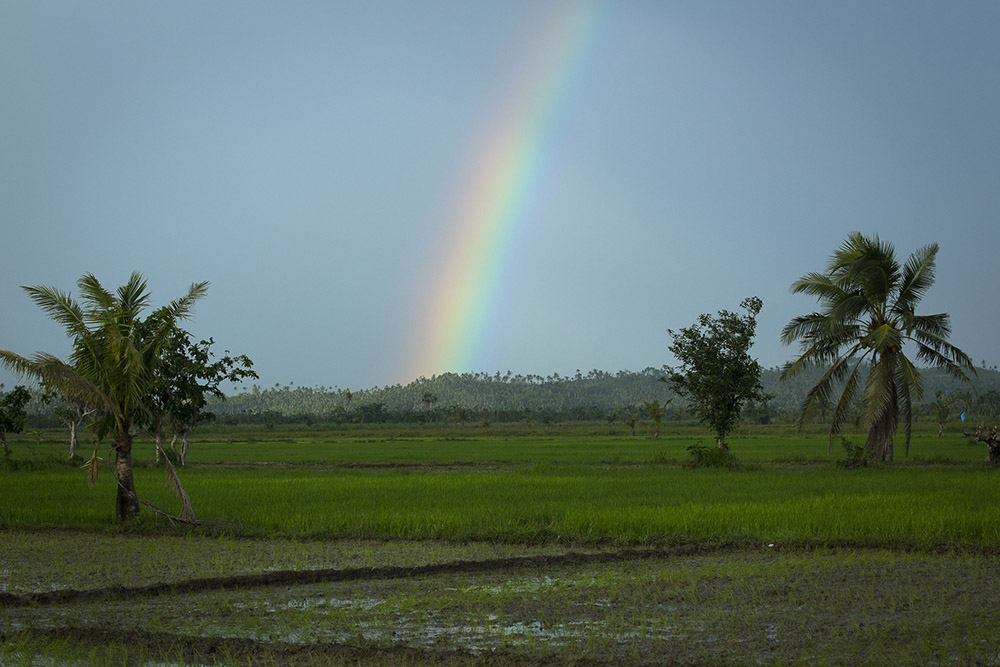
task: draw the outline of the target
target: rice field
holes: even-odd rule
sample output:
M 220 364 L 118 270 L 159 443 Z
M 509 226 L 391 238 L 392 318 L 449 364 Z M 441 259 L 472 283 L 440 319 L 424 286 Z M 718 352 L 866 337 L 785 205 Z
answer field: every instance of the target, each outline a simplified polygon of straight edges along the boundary
M 419 539 L 530 542 L 656 544 L 683 541 L 742 541 L 907 546 L 929 548 L 943 545 L 1000 549 L 1000 514 L 996 513 L 997 473 L 979 468 L 933 467 L 841 470 L 831 466 L 804 466 L 791 470 L 696 470 L 660 465 L 615 468 L 541 465 L 523 469 L 467 470 L 355 469 L 192 467 L 182 477 L 198 515 L 217 533 L 257 537 Z M 0 529 L 59 528 L 109 530 L 115 489 L 110 475 L 92 491 L 83 486 L 79 470 L 63 468 L 6 475 Z M 161 508 L 176 511 L 177 502 L 164 490 L 162 469 L 138 469 L 135 480 L 142 496 Z M 134 530 L 161 530 L 168 527 L 166 520 L 147 512 Z
M 181 476 L 202 525 L 181 527 L 147 510 L 125 529 L 113 525 L 114 481 L 109 471 L 89 490 L 77 465 L 57 463 L 62 444 L 35 434 L 15 443 L 15 462 L 0 471 L 0 663 L 337 664 L 506 664 L 812 663 L 1000 663 L 1000 644 L 992 631 L 1000 606 L 1000 517 L 996 511 L 1000 473 L 980 464 L 985 451 L 961 438 L 917 434 L 908 457 L 891 466 L 849 470 L 838 466 L 821 435 L 794 436 L 775 431 L 747 435 L 730 443 L 741 464 L 732 469 L 692 469 L 681 464 L 698 437 L 684 432 L 659 439 L 564 434 L 486 437 L 474 431 L 435 438 L 385 432 L 222 434 L 195 443 Z M 164 470 L 142 459 L 140 442 L 136 482 L 140 497 L 171 513 L 179 504 L 164 488 Z

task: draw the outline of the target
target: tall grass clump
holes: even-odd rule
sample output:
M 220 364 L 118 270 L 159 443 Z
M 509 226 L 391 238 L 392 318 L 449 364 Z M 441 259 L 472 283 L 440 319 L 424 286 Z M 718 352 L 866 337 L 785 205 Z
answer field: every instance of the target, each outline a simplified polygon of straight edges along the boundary
M 733 468 L 737 467 L 737 463 L 735 455 L 728 449 L 724 449 L 717 447 L 709 447 L 700 444 L 696 444 L 687 447 L 688 456 L 684 466 L 691 468 Z

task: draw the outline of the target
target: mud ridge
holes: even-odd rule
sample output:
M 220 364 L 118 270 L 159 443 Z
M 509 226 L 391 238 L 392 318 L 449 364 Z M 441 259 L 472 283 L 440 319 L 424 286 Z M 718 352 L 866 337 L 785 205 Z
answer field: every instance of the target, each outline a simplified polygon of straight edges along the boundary
M 142 646 L 144 655 L 155 654 L 169 660 L 180 660 L 187 664 L 226 664 L 236 662 L 254 665 L 362 664 L 403 666 L 420 665 L 483 665 L 490 667 L 557 665 L 580 667 L 599 667 L 610 664 L 590 659 L 531 658 L 497 652 L 472 653 L 453 649 L 439 651 L 400 646 L 382 648 L 331 643 L 301 644 L 226 637 L 195 637 L 175 634 L 134 631 L 113 632 L 88 628 L 64 628 L 48 630 L 34 630 L 5 636 L 0 632 L 0 642 L 13 642 L 41 640 L 58 641 L 86 647 L 95 646 L 106 652 L 109 646 L 121 646 L 126 654 L 131 647 Z M 138 656 L 129 656 L 129 664 Z
M 466 471 L 488 471 L 513 470 L 527 468 L 534 464 L 528 462 L 496 460 L 498 461 L 461 461 L 439 462 L 404 462 L 382 461 L 358 462 L 353 461 L 345 462 L 324 461 L 291 463 L 287 462 L 255 462 L 225 461 L 190 463 L 187 468 L 224 469 L 303 469 L 323 471 L 350 470 L 399 470 L 433 472 L 446 472 L 455 470 Z M 632 467 L 632 464 L 620 464 L 615 467 Z M 605 464 L 591 464 L 595 466 L 602 466 Z M 556 462 L 551 465 L 562 465 Z
M 415 566 L 389 566 L 365 568 L 298 570 L 285 570 L 251 574 L 190 579 L 173 582 L 163 582 L 137 587 L 114 586 L 83 590 L 68 589 L 21 595 L 0 592 L 0 607 L 58 604 L 102 600 L 117 600 L 166 594 L 190 593 L 228 588 L 297 585 L 326 582 L 408 578 L 428 575 L 516 570 L 526 568 L 597 563 L 676 556 L 719 551 L 719 546 L 690 544 L 668 548 L 631 549 L 605 552 L 573 552 L 557 555 L 537 555 L 478 560 L 464 560 Z

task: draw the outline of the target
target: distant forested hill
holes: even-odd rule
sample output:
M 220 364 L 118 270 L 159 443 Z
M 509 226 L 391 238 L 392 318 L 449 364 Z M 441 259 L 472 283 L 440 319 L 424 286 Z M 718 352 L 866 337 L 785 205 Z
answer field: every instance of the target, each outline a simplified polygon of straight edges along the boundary
M 319 418 L 369 409 L 377 412 L 373 416 L 445 409 L 498 414 L 549 411 L 564 413 L 576 411 L 582 417 L 638 406 L 649 399 L 672 400 L 668 413 L 683 407 L 668 385 L 660 380 L 666 369 L 649 367 L 641 371 L 620 371 L 614 374 L 596 370 L 571 376 L 549 376 L 473 373 L 459 374 L 448 373 L 420 379 L 408 384 L 354 390 L 320 387 L 277 386 L 270 388 L 255 386 L 232 396 L 226 402 L 213 402 L 209 408 L 219 416 L 274 413 L 286 416 L 311 415 Z M 995 369 L 978 369 L 978 376 L 968 383 L 959 383 L 941 369 L 924 369 L 922 373 L 925 403 L 933 400 L 937 390 L 949 394 L 963 393 L 968 411 L 989 414 L 991 400 L 995 405 L 1000 397 L 1000 373 Z M 780 368 L 764 370 L 761 383 L 771 398 L 766 406 L 758 406 L 773 418 L 791 418 L 797 412 L 807 390 L 819 376 L 820 369 L 812 368 L 787 382 L 779 382 Z
M 978 368 L 976 376 L 966 383 L 956 380 L 943 369 L 935 368 L 921 369 L 921 378 L 923 386 L 923 394 L 922 405 L 934 401 L 936 392 L 956 396 L 961 394 L 970 412 L 979 412 L 981 407 L 984 414 L 989 413 L 989 407 L 986 402 L 1000 400 L 1000 371 L 995 369 Z M 781 368 L 766 369 L 762 376 L 762 383 L 766 392 L 772 396 L 769 406 L 771 413 L 777 415 L 795 414 L 799 409 L 807 391 L 813 386 L 823 370 L 817 367 L 808 370 L 796 377 L 784 382 L 780 381 Z

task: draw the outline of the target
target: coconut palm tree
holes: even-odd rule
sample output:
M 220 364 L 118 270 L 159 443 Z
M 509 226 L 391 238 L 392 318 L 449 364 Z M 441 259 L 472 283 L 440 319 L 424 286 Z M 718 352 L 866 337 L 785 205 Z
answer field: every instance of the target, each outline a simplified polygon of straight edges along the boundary
M 799 422 L 800 428 L 809 421 L 816 409 L 840 391 L 831 420 L 831 434 L 837 433 L 860 389 L 867 434 L 865 454 L 880 461 L 892 461 L 893 437 L 901 417 L 904 421 L 908 454 L 913 402 L 922 396 L 920 373 L 903 348 L 915 345 L 917 361 L 942 366 L 961 380 L 967 380 L 966 369 L 975 373 L 971 360 L 964 352 L 949 343 L 950 327 L 948 314 L 916 315 L 915 308 L 934 280 L 937 243 L 919 248 L 900 267 L 891 244 L 881 242 L 877 235 L 870 238 L 855 231 L 832 256 L 826 273 L 808 273 L 793 284 L 792 291 L 817 297 L 821 310 L 792 319 L 784 328 L 780 337 L 786 345 L 798 340 L 803 348 L 801 356 L 783 367 L 782 379 L 791 377 L 814 363 L 828 367 L 817 382 L 806 394 Z
M 68 294 L 52 287 L 24 287 L 30 298 L 52 318 L 63 326 L 72 341 L 72 351 L 68 363 L 42 351 L 28 358 L 0 349 L 0 362 L 12 371 L 35 378 L 69 398 L 97 408 L 96 428 L 99 439 L 113 434 L 114 469 L 117 480 L 116 518 L 123 523 L 138 514 L 139 506 L 134 486 L 131 455 L 134 423 L 143 416 L 154 364 L 177 321 L 188 316 L 195 302 L 206 293 L 208 282 L 192 284 L 186 295 L 155 311 L 144 320 L 141 316 L 150 301 L 145 279 L 135 271 L 128 281 L 113 294 L 104 288 L 92 274 L 86 274 L 78 281 L 83 307 Z

